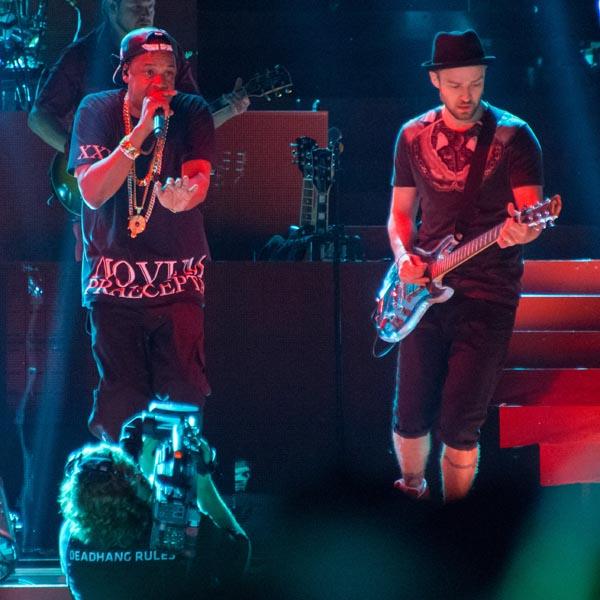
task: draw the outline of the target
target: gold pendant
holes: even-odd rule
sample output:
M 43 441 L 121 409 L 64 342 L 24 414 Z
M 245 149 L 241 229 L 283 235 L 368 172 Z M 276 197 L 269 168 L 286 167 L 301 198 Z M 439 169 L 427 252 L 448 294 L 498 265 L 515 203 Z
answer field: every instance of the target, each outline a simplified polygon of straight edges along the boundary
M 146 219 L 142 215 L 138 214 L 129 217 L 128 224 L 128 229 L 130 232 L 130 237 L 134 239 L 137 235 L 142 233 L 146 228 Z

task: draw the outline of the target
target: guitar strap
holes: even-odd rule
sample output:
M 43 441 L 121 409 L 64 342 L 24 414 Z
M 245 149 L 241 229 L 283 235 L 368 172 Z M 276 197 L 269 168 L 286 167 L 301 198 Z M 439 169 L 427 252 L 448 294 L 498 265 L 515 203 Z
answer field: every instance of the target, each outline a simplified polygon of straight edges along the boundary
M 492 110 L 488 105 L 482 118 L 482 128 L 479 134 L 477 144 L 472 159 L 463 194 L 463 207 L 456 219 L 455 224 L 455 235 L 459 234 L 462 237 L 463 232 L 466 231 L 470 223 L 478 211 L 477 205 L 480 195 L 480 191 L 488 152 L 496 130 L 496 120 Z

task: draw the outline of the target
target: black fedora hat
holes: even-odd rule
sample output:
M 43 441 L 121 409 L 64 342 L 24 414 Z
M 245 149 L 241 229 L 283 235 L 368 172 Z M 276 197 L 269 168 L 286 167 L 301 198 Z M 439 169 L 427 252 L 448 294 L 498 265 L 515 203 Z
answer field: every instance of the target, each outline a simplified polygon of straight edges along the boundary
M 468 30 L 463 32 L 454 31 L 452 32 L 440 32 L 436 34 L 433 44 L 431 61 L 423 62 L 421 66 L 429 70 L 440 70 L 442 69 L 476 65 L 485 65 L 489 64 L 495 60 L 495 56 L 485 56 L 483 46 L 480 39 L 474 30 Z

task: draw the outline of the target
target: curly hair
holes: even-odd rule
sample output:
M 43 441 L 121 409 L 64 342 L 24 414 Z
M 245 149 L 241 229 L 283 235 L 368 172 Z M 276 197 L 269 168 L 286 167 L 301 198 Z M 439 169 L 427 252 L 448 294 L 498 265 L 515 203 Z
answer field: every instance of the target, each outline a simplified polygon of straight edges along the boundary
M 152 517 L 149 499 L 151 493 L 150 484 L 132 460 L 120 447 L 103 443 L 85 447 L 71 455 L 65 469 L 66 473 L 60 488 L 59 502 L 62 515 L 68 521 L 73 537 L 84 543 L 104 548 L 125 548 L 143 542 L 147 539 Z M 141 488 L 148 500 L 141 499 L 139 493 Z

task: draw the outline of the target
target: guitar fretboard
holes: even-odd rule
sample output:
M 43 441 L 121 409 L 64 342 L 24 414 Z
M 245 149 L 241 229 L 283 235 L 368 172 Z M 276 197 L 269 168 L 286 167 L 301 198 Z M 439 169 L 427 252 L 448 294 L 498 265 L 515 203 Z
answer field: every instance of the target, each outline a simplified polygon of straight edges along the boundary
M 304 227 L 311 226 L 314 230 L 316 223 L 313 218 L 314 188 L 312 178 L 311 176 L 303 178 L 300 212 L 299 225 L 304 228 Z
M 479 236 L 460 246 L 447 255 L 440 258 L 432 263 L 429 268 L 432 279 L 436 279 L 441 277 L 469 259 L 494 244 L 498 239 L 503 223 L 501 223 Z

